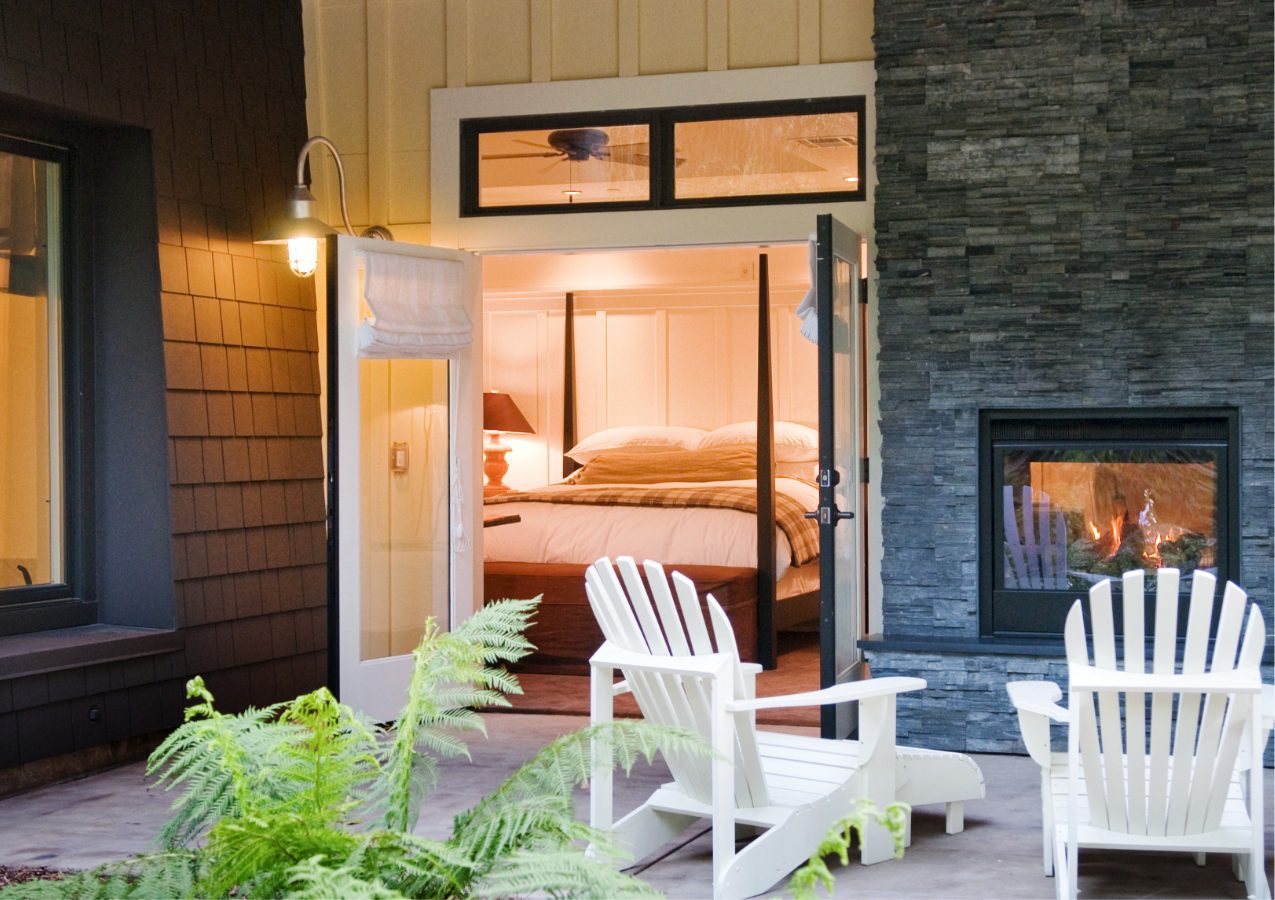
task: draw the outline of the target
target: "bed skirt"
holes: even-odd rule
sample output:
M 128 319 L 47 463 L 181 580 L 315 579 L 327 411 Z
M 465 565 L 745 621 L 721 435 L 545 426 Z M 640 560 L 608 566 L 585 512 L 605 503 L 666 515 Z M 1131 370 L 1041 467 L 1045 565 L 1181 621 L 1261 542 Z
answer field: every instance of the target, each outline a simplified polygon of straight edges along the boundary
M 527 599 L 543 593 L 543 600 L 527 636 L 538 649 L 514 667 L 516 671 L 551 674 L 589 674 L 588 660 L 602 642 L 602 636 L 589 606 L 584 586 L 586 565 L 488 561 L 484 563 L 484 602 L 507 598 Z M 666 572 L 680 571 L 695 583 L 702 604 L 710 592 L 722 606 L 732 623 L 741 658 L 750 662 L 757 659 L 757 576 L 756 569 L 718 566 L 669 564 L 665 566 Z

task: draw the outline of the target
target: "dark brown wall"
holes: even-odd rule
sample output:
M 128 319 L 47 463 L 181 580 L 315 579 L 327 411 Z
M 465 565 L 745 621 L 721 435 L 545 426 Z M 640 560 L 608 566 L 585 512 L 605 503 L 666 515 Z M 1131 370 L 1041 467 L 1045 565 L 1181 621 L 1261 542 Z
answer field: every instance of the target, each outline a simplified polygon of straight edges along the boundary
M 0 107 L 35 100 L 50 111 L 146 128 L 152 136 L 161 292 L 146 301 L 162 305 L 166 381 L 175 612 L 181 650 L 0 680 L 0 767 L 156 731 L 177 721 L 185 678 L 199 672 L 227 707 L 265 703 L 321 684 L 325 674 L 326 594 L 323 473 L 313 283 L 295 278 L 273 249 L 253 245 L 292 180 L 296 154 L 306 135 L 300 0 L 134 0 L 0 0 Z M 90 722 L 85 711 L 94 704 L 106 713 Z

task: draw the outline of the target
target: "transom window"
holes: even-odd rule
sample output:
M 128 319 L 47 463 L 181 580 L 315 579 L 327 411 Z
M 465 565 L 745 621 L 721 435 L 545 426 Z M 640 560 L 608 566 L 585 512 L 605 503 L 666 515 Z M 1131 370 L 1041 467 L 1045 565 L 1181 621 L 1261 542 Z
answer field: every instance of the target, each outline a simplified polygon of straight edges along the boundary
M 855 96 L 806 100 L 463 120 L 461 124 L 461 214 L 467 216 L 775 203 L 864 200 L 864 97 Z

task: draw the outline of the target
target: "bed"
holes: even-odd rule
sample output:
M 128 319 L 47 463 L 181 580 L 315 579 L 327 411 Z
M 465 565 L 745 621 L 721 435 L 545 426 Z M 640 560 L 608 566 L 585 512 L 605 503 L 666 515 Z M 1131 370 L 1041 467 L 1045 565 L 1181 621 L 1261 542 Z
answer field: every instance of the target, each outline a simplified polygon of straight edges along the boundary
M 587 605 L 582 574 L 600 555 L 656 559 L 692 578 L 702 599 L 711 592 L 731 616 L 743 656 L 773 668 L 777 660 L 776 631 L 818 617 L 818 526 L 805 515 L 819 505 L 815 482 L 818 434 L 806 425 L 773 421 L 770 367 L 769 304 L 763 255 L 760 268 L 757 419 L 708 430 L 670 426 L 611 428 L 575 442 L 573 298 L 567 294 L 566 312 L 563 446 L 567 448 L 562 481 L 531 492 L 514 492 L 485 498 L 488 515 L 517 516 L 517 522 L 484 530 L 484 599 L 546 595 L 529 636 L 539 649 L 523 663 L 526 671 L 587 672 L 587 660 L 602 639 Z
M 510 493 L 487 499 L 489 514 L 516 515 L 519 521 L 484 531 L 486 599 L 542 593 L 546 596 L 530 636 L 539 650 L 524 666 L 528 671 L 583 672 L 599 640 L 583 590 L 584 567 L 601 556 L 631 555 L 637 559 L 656 559 L 692 578 L 702 599 L 711 592 L 731 617 L 745 659 L 758 660 L 756 484 L 744 478 L 720 481 L 588 484 L 559 483 L 535 491 Z M 817 505 L 817 488 L 809 481 L 781 476 L 776 479 L 776 503 L 774 627 L 783 628 L 817 615 L 818 563 L 818 527 L 803 514 Z

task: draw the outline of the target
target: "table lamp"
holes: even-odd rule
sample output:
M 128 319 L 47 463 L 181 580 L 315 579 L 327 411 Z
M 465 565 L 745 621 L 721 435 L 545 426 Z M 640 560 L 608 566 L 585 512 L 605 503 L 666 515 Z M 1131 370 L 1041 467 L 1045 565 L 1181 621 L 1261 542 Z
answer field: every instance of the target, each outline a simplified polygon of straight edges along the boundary
M 504 456 L 512 449 L 499 441 L 502 433 L 535 434 L 534 430 L 508 394 L 497 392 L 483 392 L 483 428 L 487 435 L 487 442 L 484 446 L 484 472 L 488 480 L 483 492 L 488 495 L 506 492 L 512 490 L 501 481 L 510 467 Z

